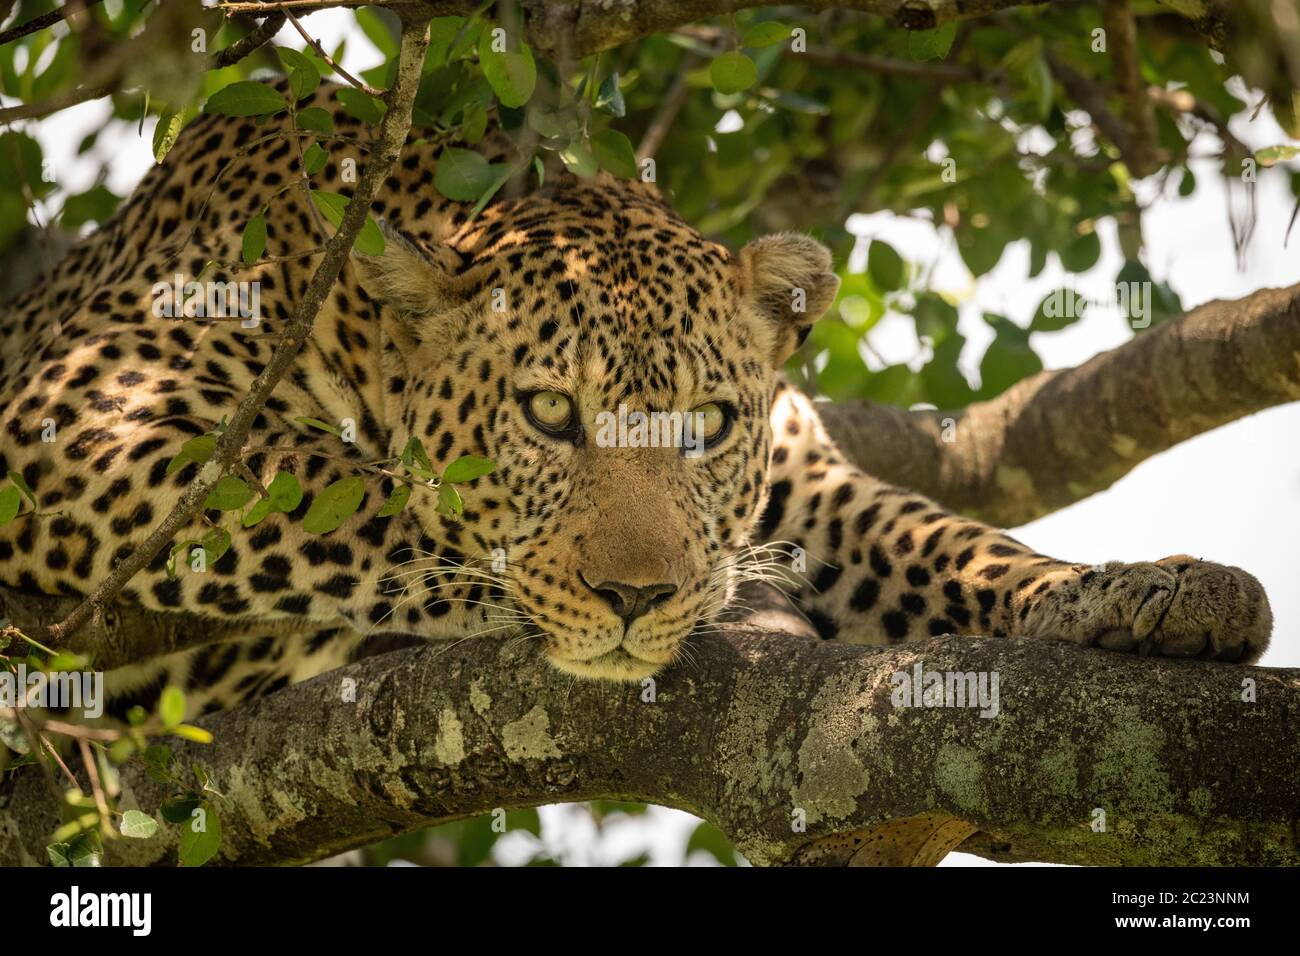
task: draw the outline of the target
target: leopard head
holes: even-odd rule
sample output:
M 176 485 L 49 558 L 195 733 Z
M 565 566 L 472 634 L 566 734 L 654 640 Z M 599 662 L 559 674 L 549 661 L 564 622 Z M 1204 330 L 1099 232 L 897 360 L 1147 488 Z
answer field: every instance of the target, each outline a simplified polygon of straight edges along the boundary
M 390 397 L 390 416 L 402 431 L 422 437 L 437 465 L 467 453 L 493 458 L 497 470 L 465 492 L 465 513 L 455 520 L 427 510 L 419 516 L 434 539 L 451 536 L 483 557 L 504 556 L 507 601 L 560 669 L 586 677 L 637 681 L 674 660 L 694 627 L 720 612 L 732 593 L 734 557 L 746 544 L 765 502 L 771 444 L 770 403 L 778 371 L 834 297 L 838 284 L 827 249 L 806 236 L 786 234 L 757 239 L 735 254 L 699 236 L 645 187 L 602 178 L 591 184 L 572 180 L 547 192 L 494 206 L 438 243 L 421 243 L 390 226 L 382 255 L 357 257 L 367 293 L 386 303 L 386 376 L 401 384 Z

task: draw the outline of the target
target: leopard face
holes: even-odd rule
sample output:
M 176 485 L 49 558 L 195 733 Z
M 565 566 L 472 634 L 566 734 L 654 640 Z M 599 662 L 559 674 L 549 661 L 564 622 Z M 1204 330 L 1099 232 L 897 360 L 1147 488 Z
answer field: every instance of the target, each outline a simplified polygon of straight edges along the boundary
M 605 185 L 520 201 L 505 219 L 489 214 L 438 249 L 420 245 L 390 226 L 383 255 L 358 257 L 363 286 L 393 308 L 392 348 L 386 358 L 392 416 L 416 436 L 444 436 L 429 452 L 437 463 L 484 448 L 497 470 L 466 494 L 464 514 L 456 522 L 434 512 L 434 496 L 422 496 L 420 521 L 445 540 L 451 535 L 494 567 L 499 620 L 539 638 L 554 666 L 583 677 L 638 680 L 675 660 L 691 630 L 720 611 L 730 597 L 735 556 L 746 543 L 764 502 L 772 437 L 769 407 L 778 370 L 814 319 L 830 304 L 838 285 L 825 248 L 802 236 L 775 236 L 752 243 L 736 255 L 702 238 L 646 193 Z

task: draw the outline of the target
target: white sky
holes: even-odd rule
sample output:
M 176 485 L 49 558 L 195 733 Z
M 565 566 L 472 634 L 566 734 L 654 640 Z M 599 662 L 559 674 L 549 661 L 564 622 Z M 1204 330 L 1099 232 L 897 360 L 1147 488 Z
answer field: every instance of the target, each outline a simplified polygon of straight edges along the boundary
M 1274 642 L 1262 663 L 1274 666 L 1300 666 L 1300 589 L 1296 585 L 1300 522 L 1300 402 L 1255 415 L 1192 440 L 1144 463 L 1109 490 L 1013 531 L 1036 550 L 1073 561 L 1150 560 L 1179 552 L 1240 566 L 1259 576 L 1270 596 L 1276 620 Z M 1170 283 L 1188 308 L 1215 298 L 1236 299 L 1257 289 L 1300 283 L 1300 225 L 1287 249 L 1282 241 L 1294 203 L 1280 171 L 1262 171 L 1258 189 L 1258 222 L 1244 271 L 1238 271 L 1227 220 L 1225 190 L 1212 159 L 1194 164 L 1197 188 L 1192 197 L 1178 200 L 1172 189 L 1148 208 L 1144 221 L 1147 264 L 1156 280 Z M 949 237 L 920 221 L 879 214 L 850 219 L 850 228 L 863 239 L 882 238 L 923 268 L 933 268 L 935 288 L 962 296 L 960 331 L 969 339 L 962 364 L 972 372 L 992 335 L 979 312 L 996 311 L 1026 325 L 1042 297 L 1068 280 L 1055 258 L 1037 279 L 1028 279 L 1028 252 L 1022 244 L 1010 249 L 994 271 L 973 283 Z M 588 818 L 565 807 L 543 808 L 545 844 L 572 862 L 616 862 L 645 850 L 653 863 L 677 864 L 696 819 L 677 811 L 653 807 L 648 817 L 615 821 L 597 836 Z M 76 192 L 91 185 L 103 160 L 110 160 L 108 186 L 120 194 L 128 192 L 150 166 L 151 121 L 140 136 L 128 135 L 101 143 L 90 157 L 74 157 L 76 145 L 107 111 L 102 102 L 79 105 L 31 129 L 57 165 L 58 178 Z M 1048 368 L 1071 367 L 1130 338 L 1120 318 L 1095 313 L 1063 332 L 1034 335 L 1033 346 Z M 305 21 L 329 50 L 346 34 L 349 46 L 343 65 L 353 72 L 376 65 L 381 58 L 344 11 L 325 11 Z M 870 333 L 872 349 L 889 361 L 911 360 L 919 349 L 910 318 L 888 316 Z M 1122 261 L 1112 223 L 1100 227 L 1104 253 L 1094 270 L 1075 279 L 1075 288 L 1094 299 L 1105 298 Z M 1255 149 L 1286 141 L 1266 109 L 1252 124 L 1245 115 L 1233 119 L 1233 133 Z M 509 833 L 496 850 L 503 862 L 519 858 L 533 837 Z M 1217 140 L 1203 134 L 1194 153 L 1209 156 L 1218 150 Z M 979 865 L 984 860 L 953 853 L 943 865 Z M 287 27 L 279 42 L 301 48 L 300 37 Z M 708 862 L 698 851 L 692 862 Z

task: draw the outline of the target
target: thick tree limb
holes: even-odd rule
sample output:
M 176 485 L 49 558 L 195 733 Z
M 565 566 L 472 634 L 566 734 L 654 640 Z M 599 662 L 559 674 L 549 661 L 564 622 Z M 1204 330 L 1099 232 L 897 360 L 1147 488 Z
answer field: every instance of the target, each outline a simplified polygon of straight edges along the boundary
M 484 639 L 406 649 L 361 662 L 200 722 L 216 734 L 213 746 L 180 745 L 178 760 L 202 762 L 223 794 L 221 863 L 302 863 L 428 824 L 506 808 L 603 797 L 643 800 L 692 811 L 716 823 L 758 864 L 930 863 L 978 829 L 963 847 L 996 858 L 1101 864 L 1300 864 L 1293 821 L 1300 802 L 1300 742 L 1292 722 L 1300 700 L 1300 671 L 1137 658 L 1049 642 L 956 639 L 887 648 L 862 648 L 740 628 L 696 642 L 693 661 L 659 676 L 651 703 L 640 686 L 572 681 L 544 664 L 535 645 Z M 44 860 L 43 846 L 60 818 L 38 772 L 26 771 L 0 786 L 0 865 Z M 976 708 L 894 707 L 892 674 L 911 674 L 919 662 L 928 671 L 998 674 L 997 716 L 982 717 Z M 107 859 L 120 864 L 171 864 L 176 858 L 174 827 L 151 839 L 114 841 Z M 123 806 L 155 812 L 168 793 L 131 763 L 122 768 Z M 1253 681 L 1254 703 L 1242 698 Z
M 1076 368 L 1045 372 L 1020 382 L 1001 395 L 958 412 L 908 411 L 864 402 L 818 405 L 827 428 L 849 458 L 879 478 L 930 495 L 951 509 L 1003 526 L 1017 526 L 1106 488 L 1144 460 L 1184 440 L 1263 409 L 1300 399 L 1300 284 L 1289 288 L 1260 291 L 1237 301 L 1216 300 L 1146 332 Z M 944 442 L 945 422 L 955 423 L 950 442 Z

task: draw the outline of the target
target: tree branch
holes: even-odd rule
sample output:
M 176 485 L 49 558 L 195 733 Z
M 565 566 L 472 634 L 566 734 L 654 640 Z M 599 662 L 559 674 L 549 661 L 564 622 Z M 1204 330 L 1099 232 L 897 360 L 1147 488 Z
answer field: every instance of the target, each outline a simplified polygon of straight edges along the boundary
M 1102 10 L 1116 90 L 1123 100 L 1127 145 L 1123 158 L 1135 177 L 1142 178 L 1155 171 L 1158 165 L 1156 124 L 1154 112 L 1141 71 L 1136 20 L 1129 0 L 1104 0 Z
M 695 643 L 692 662 L 659 675 L 651 702 L 642 686 L 572 681 L 543 662 L 536 645 L 484 639 L 409 648 L 360 662 L 199 722 L 215 734 L 213 746 L 177 745 L 179 766 L 199 760 L 223 795 L 221 864 L 303 863 L 430 824 L 506 808 L 605 797 L 641 800 L 688 810 L 718 824 L 755 864 L 933 863 L 956 845 L 995 858 L 1094 864 L 1300 864 L 1292 826 L 1300 795 L 1300 743 L 1291 719 L 1300 703 L 1300 671 L 1131 657 L 1051 642 L 951 638 L 888 648 L 853 647 L 734 626 Z M 39 773 L 29 770 L 0 785 L 0 865 L 39 861 L 60 814 Z M 974 707 L 895 707 L 896 673 L 912 678 L 919 663 L 925 672 L 998 674 L 997 715 L 983 718 Z M 176 830 L 166 826 L 154 839 L 115 841 L 107 850 L 112 864 L 173 864 Z M 132 762 L 121 767 L 122 807 L 155 813 L 168 792 Z M 1245 681 L 1253 682 L 1254 702 L 1243 701 Z
M 45 14 L 33 18 L 0 33 L 0 46 L 4 45 L 66 20 L 74 27 L 78 27 L 89 8 L 104 2 L 104 0 L 70 0 L 61 6 Z
M 197 21 L 192 17 L 201 11 L 183 4 L 174 4 L 154 14 L 147 22 L 143 33 L 112 48 L 95 62 L 82 81 L 72 88 L 49 98 L 0 109 L 0 124 L 26 119 L 39 119 L 75 105 L 112 95 L 120 89 L 130 68 L 141 58 L 162 49 L 189 49 L 189 30 Z M 218 68 L 232 65 L 255 51 L 273 38 L 285 21 L 285 14 L 273 10 L 251 32 L 214 55 L 201 57 L 201 69 Z
M 1216 300 L 1146 332 L 1076 368 L 1045 372 L 1021 381 L 1000 396 L 957 412 L 909 411 L 863 402 L 818 405 L 824 424 L 850 460 L 884 480 L 930 495 L 950 508 L 1001 526 L 1017 526 L 1106 488 L 1148 458 L 1194 436 L 1266 408 L 1300 399 L 1300 284 L 1283 289 L 1263 290 L 1236 301 Z M 946 420 L 955 423 L 951 441 L 944 441 Z

